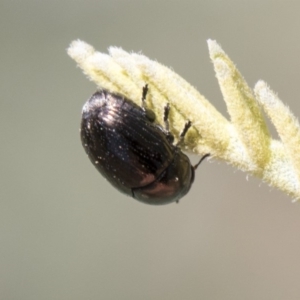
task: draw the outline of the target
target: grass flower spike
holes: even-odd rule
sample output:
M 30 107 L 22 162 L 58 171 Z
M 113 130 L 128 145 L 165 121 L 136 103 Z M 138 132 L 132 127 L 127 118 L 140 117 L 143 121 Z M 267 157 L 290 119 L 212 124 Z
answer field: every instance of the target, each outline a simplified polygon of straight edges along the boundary
M 72 42 L 67 52 L 77 63 L 90 80 L 96 83 L 99 89 L 104 88 L 123 95 L 141 106 L 142 87 L 147 83 L 149 87 L 149 91 L 146 102 L 148 107 L 156 113 L 157 122 L 163 126 L 163 113 L 165 105 L 170 103 L 170 130 L 177 139 L 187 119 L 192 122 L 192 128 L 188 131 L 183 146 L 184 150 L 202 155 L 209 152 L 212 157 L 226 162 L 242 170 L 258 177 L 288 194 L 295 200 L 300 199 L 300 158 L 297 153 L 300 148 L 300 127 L 297 120 L 290 111 L 278 98 L 262 80 L 256 84 L 254 91 L 250 88 L 231 60 L 215 41 L 208 40 L 210 56 L 214 66 L 216 74 L 230 117 L 230 121 L 223 116 L 193 87 L 173 71 L 141 54 L 124 52 L 121 48 L 109 47 L 109 53 L 105 54 L 95 51 L 93 47 L 82 41 L 78 40 Z M 280 140 L 272 139 L 263 116 L 263 109 L 279 133 Z

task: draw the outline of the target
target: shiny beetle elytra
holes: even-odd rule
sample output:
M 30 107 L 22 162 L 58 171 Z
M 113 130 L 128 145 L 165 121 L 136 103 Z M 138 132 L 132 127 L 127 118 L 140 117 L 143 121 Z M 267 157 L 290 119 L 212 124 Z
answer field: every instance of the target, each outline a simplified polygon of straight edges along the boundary
M 194 180 L 194 171 L 201 162 L 208 154 L 202 157 L 197 166 L 192 166 L 188 157 L 183 153 L 177 145 L 173 145 L 174 138 L 169 131 L 168 115 L 170 108 L 168 104 L 165 108 L 164 115 L 165 129 L 154 123 L 155 117 L 153 112 L 145 108 L 145 101 L 148 89 L 147 85 L 143 88 L 142 99 L 143 107 L 140 107 L 130 100 L 120 95 L 104 90 L 96 92 L 85 104 L 82 111 L 81 132 L 81 140 L 84 148 L 89 158 L 99 172 L 115 187 L 120 191 L 142 202 L 156 205 L 167 204 L 173 202 L 178 202 L 180 198 L 187 194 Z M 187 122 L 180 136 L 180 141 L 183 139 L 191 124 Z

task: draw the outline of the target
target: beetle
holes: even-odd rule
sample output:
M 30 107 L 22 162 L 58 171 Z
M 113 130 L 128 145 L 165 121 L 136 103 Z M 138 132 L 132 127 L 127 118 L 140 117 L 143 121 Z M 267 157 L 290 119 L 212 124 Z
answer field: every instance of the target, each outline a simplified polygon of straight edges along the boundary
M 90 160 L 99 172 L 118 190 L 144 203 L 158 205 L 176 202 L 188 193 L 194 180 L 196 167 L 210 154 L 205 154 L 196 165 L 192 166 L 190 160 L 181 150 L 178 145 L 183 139 L 191 125 L 189 120 L 180 135 L 178 144 L 174 145 L 174 136 L 170 133 L 168 119 L 170 108 L 169 103 L 164 110 L 164 118 L 165 128 L 155 123 L 155 116 L 154 112 L 146 108 L 145 102 L 149 85 L 145 85 L 142 92 L 142 108 L 122 95 L 103 89 L 93 94 L 83 107 L 81 125 L 81 138 L 82 144 Z

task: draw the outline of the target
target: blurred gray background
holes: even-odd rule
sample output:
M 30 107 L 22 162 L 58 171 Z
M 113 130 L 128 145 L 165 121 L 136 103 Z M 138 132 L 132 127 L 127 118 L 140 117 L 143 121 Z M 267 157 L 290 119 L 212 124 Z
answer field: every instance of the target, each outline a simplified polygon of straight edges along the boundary
M 237 65 L 252 88 L 258 79 L 265 79 L 296 115 L 300 116 L 300 76 L 299 1 L 141 1 L 117 0 L 79 1 L 21 1 L 1 0 L 0 7 L 1 68 L 0 89 L 1 182 L 0 197 L 0 300 L 125 299 L 163 300 L 222 299 L 300 299 L 300 205 L 291 203 L 290 198 L 260 181 L 217 161 L 205 161 L 197 171 L 195 184 L 190 192 L 180 203 L 159 207 L 148 206 L 124 196 L 110 186 L 97 172 L 86 156 L 79 140 L 79 125 L 82 105 L 95 90 L 95 85 L 87 80 L 66 53 L 66 49 L 72 40 L 80 38 L 104 53 L 111 44 L 129 51 L 141 51 L 149 57 L 171 67 L 200 91 L 223 113 L 227 114 L 208 54 L 206 42 L 208 38 L 216 39 Z

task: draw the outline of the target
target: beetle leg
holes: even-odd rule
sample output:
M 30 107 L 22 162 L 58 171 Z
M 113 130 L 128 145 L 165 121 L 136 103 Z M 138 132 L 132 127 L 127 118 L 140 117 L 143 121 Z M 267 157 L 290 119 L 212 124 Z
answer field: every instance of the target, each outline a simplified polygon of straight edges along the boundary
M 177 143 L 177 146 L 183 141 L 186 134 L 188 130 L 191 126 L 191 121 L 187 121 L 189 122 L 186 122 L 185 126 L 181 133 L 179 137 L 179 139 Z
M 164 116 L 163 118 L 165 126 L 164 130 L 170 143 L 172 143 L 173 145 L 174 140 L 174 136 L 172 134 L 169 129 L 169 118 L 170 106 L 168 102 L 167 104 L 164 108 Z
M 168 117 L 169 119 L 170 106 L 168 102 L 167 104 L 164 108 L 164 118 L 163 118 L 165 126 L 165 130 L 169 133 L 169 121 Z
M 146 106 L 145 102 L 148 91 L 148 84 L 145 84 L 144 88 L 143 86 L 142 97 L 142 106 L 144 110 L 146 110 Z
M 155 120 L 155 115 L 153 111 L 147 109 L 146 104 L 146 99 L 148 92 L 148 84 L 145 84 L 144 88 L 143 86 L 142 97 L 142 108 L 145 114 L 145 115 L 150 122 L 154 122 Z

